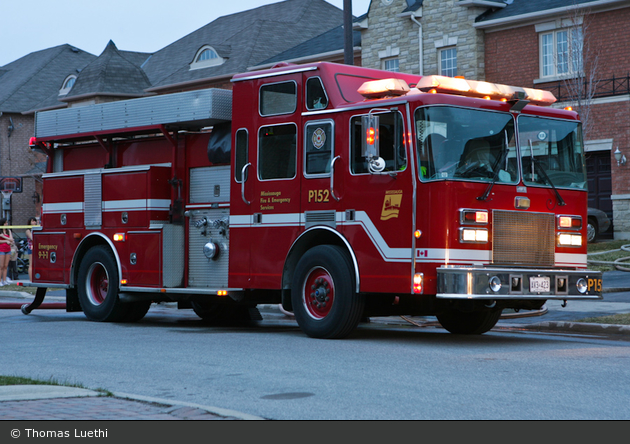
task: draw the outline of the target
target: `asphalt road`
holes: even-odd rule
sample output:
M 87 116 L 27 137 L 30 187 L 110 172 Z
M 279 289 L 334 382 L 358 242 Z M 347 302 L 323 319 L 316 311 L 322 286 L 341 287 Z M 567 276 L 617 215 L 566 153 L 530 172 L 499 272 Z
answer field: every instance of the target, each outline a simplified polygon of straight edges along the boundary
M 351 338 L 337 341 L 315 340 L 304 336 L 293 320 L 276 313 L 266 313 L 264 322 L 248 326 L 214 327 L 204 324 L 189 310 L 176 310 L 168 305 L 153 306 L 145 320 L 132 325 L 88 322 L 81 313 L 67 313 L 56 310 L 40 310 L 26 316 L 17 310 L 0 310 L 0 340 L 1 348 L 0 373 L 76 383 L 89 387 L 215 406 L 275 420 L 463 419 L 630 419 L 630 387 L 613 382 L 630 379 L 630 341 L 609 340 L 601 335 L 524 332 L 511 326 L 474 337 L 454 336 L 435 326 L 418 327 L 404 322 L 362 324 Z

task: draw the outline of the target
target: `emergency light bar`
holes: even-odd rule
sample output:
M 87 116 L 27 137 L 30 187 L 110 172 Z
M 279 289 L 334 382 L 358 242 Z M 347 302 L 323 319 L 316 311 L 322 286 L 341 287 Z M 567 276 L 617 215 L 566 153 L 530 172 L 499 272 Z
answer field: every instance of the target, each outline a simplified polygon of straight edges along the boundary
M 452 94 L 496 100 L 510 101 L 511 100 L 526 100 L 535 105 L 548 106 L 556 102 L 556 98 L 551 92 L 543 90 L 530 88 L 524 88 L 494 83 L 433 75 L 423 76 L 418 82 L 416 86 L 419 90 L 426 92 Z
M 375 80 L 363 83 L 357 92 L 366 98 L 380 98 L 390 96 L 399 96 L 404 95 L 410 91 L 408 84 L 404 80 L 395 78 L 391 78 L 387 79 Z

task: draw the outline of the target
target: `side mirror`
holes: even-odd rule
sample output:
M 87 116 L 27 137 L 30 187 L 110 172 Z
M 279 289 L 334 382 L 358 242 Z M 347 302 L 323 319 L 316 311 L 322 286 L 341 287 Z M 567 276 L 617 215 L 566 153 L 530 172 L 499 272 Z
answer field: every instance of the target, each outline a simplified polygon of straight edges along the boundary
M 362 116 L 362 129 L 363 133 L 362 142 L 362 156 L 368 161 L 368 168 L 371 173 L 378 173 L 383 171 L 385 167 L 385 161 L 379 156 L 379 116 L 370 114 L 366 116 Z

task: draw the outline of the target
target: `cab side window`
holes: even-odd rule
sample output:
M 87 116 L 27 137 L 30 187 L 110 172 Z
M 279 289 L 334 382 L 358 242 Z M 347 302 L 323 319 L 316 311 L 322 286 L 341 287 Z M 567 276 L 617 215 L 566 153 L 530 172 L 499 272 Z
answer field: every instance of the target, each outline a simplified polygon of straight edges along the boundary
M 333 121 L 319 121 L 317 122 L 310 122 L 305 125 L 305 139 L 304 143 L 305 157 L 304 161 L 305 165 L 305 176 L 329 175 L 330 171 L 330 165 L 334 151 Z
M 328 98 L 321 80 L 319 77 L 310 77 L 306 82 L 306 106 L 308 110 L 312 110 L 323 109 L 327 107 L 328 103 Z
M 272 84 L 266 84 L 260 87 L 260 91 L 259 104 L 261 116 L 270 116 L 284 114 L 290 114 L 296 111 L 297 105 L 297 85 L 293 80 L 288 82 L 284 82 Z
M 385 172 L 403 171 L 406 167 L 407 163 L 404 139 L 404 132 L 403 119 L 400 112 L 396 111 L 387 113 L 378 114 L 379 118 L 379 155 L 385 162 Z M 362 156 L 362 140 L 363 134 L 361 122 L 362 116 L 354 116 L 351 120 L 351 172 L 355 174 L 360 174 L 369 173 L 367 159 Z
M 296 174 L 296 154 L 297 128 L 295 124 L 281 124 L 261 127 L 259 131 L 258 174 L 261 180 L 294 178 Z

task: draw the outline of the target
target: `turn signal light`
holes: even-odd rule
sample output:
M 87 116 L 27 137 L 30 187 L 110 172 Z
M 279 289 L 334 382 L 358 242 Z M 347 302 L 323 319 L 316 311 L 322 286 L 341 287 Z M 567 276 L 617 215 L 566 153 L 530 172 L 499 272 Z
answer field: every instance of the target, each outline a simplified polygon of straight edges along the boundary
M 488 211 L 484 210 L 461 210 L 461 223 L 466 224 L 487 224 L 489 220 L 488 215 Z
M 113 240 L 116 242 L 125 242 L 126 240 L 126 234 L 124 233 L 117 233 L 113 235 Z
M 423 273 L 415 273 L 413 279 L 413 293 L 416 294 L 422 294 L 423 292 Z
M 560 215 L 562 216 L 558 216 L 558 228 L 581 229 L 582 227 L 582 220 L 580 216 L 564 216 Z

